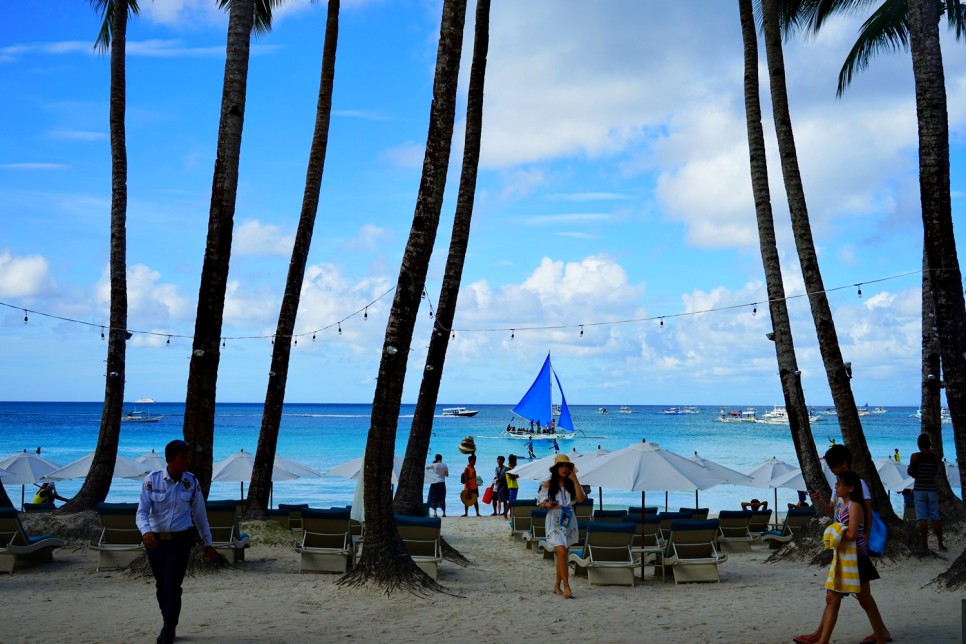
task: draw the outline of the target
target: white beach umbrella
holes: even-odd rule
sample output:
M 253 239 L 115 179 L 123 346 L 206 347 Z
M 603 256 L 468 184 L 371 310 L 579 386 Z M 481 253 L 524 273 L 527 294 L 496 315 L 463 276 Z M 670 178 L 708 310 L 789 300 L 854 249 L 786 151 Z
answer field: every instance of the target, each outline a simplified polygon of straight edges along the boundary
M 772 456 L 759 465 L 745 472 L 752 480 L 748 482 L 739 484 L 744 486 L 756 488 L 774 488 L 775 510 L 776 516 L 778 511 L 777 504 L 777 494 L 778 486 L 772 484 L 774 481 L 781 478 L 784 475 L 799 469 Z
M 12 475 L 4 479 L 5 483 L 22 485 L 22 507 L 25 499 L 25 484 L 36 484 L 45 475 L 59 468 L 60 466 L 36 454 L 25 449 L 22 453 L 17 453 L 0 462 L 0 468 L 5 470 Z
M 336 476 L 354 479 L 360 478 L 363 471 L 364 455 L 336 466 L 323 474 L 327 476 Z M 403 462 L 403 459 L 397 455 L 394 455 L 391 479 L 393 485 L 398 484 L 398 478 L 400 474 Z
M 572 458 L 576 463 L 579 463 L 579 467 L 585 469 L 589 469 L 589 466 L 598 458 L 612 452 L 608 450 L 598 447 L 597 449 L 591 452 L 576 455 L 576 459 Z M 603 500 L 602 487 L 598 486 L 598 496 L 599 508 L 603 511 Z
M 244 501 L 244 481 L 251 481 L 255 458 L 252 453 L 241 451 L 213 465 L 212 482 L 240 482 L 240 499 Z M 300 475 L 293 472 L 279 463 L 279 457 L 275 458 L 272 474 L 272 482 L 299 479 Z M 314 472 L 308 468 L 304 469 Z
M 5 480 L 13 477 L 13 474 L 4 469 L 0 469 L 0 480 Z
M 167 464 L 163 455 L 156 453 L 152 448 L 151 452 L 143 454 L 136 459 L 135 460 L 147 466 L 151 472 L 160 470 L 165 468 Z
M 643 441 L 595 458 L 586 468 L 580 468 L 579 477 L 582 483 L 631 491 L 642 491 L 642 506 L 645 505 L 646 490 L 687 490 L 708 489 L 724 482 L 723 478 L 684 457 L 660 448 L 658 444 Z
M 947 478 L 951 487 L 959 488 L 961 484 L 960 477 L 960 472 L 958 464 L 946 462 L 946 468 Z
M 724 484 L 744 484 L 751 481 L 751 477 L 732 469 L 702 457 L 695 451 L 693 455 L 687 459 L 698 464 L 724 479 Z M 695 488 L 695 508 L 699 507 L 698 498 L 698 490 Z
M 914 479 L 907 474 L 908 464 L 898 462 L 892 457 L 885 457 L 875 461 L 876 469 L 882 482 L 888 489 L 895 490 L 901 490 L 912 487 L 914 483 Z
M 800 468 L 796 468 L 790 472 L 779 475 L 771 481 L 769 487 L 775 488 L 792 489 L 800 491 L 809 489 L 802 471 Z M 822 463 L 822 472 L 830 486 L 834 488 L 835 476 L 827 466 L 823 458 Z
M 544 481 L 549 478 L 549 469 L 558 454 L 551 454 L 545 457 L 519 465 L 509 471 L 526 480 Z M 571 461 L 575 461 L 583 456 L 575 450 L 567 454 Z
M 56 481 L 87 477 L 93 462 L 94 452 L 90 453 L 62 467 L 50 472 L 44 476 L 42 480 L 51 480 Z M 141 479 L 150 469 L 144 464 L 118 454 L 116 458 L 115 466 L 112 478 Z

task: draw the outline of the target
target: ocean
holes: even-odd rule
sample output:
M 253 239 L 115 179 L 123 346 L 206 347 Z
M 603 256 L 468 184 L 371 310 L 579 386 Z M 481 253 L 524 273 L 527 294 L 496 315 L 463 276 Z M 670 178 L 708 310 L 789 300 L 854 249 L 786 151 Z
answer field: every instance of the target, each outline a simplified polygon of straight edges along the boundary
M 720 407 L 702 406 L 697 414 L 665 415 L 661 406 L 632 406 L 632 413 L 619 413 L 617 407 L 610 407 L 608 414 L 599 414 L 597 405 L 570 407 L 578 433 L 575 439 L 558 441 L 561 453 L 592 451 L 600 447 L 611 451 L 645 439 L 686 457 L 695 454 L 739 471 L 747 471 L 771 456 L 797 466 L 788 426 L 751 423 L 717 423 Z M 62 466 L 95 449 L 102 403 L 0 402 L 0 459 L 25 450 L 32 452 L 39 446 L 44 457 Z M 369 426 L 370 404 L 285 404 L 277 453 L 323 473 L 364 453 Z M 506 405 L 481 405 L 475 417 L 435 417 L 428 460 L 439 452 L 451 471 L 447 483 L 447 514 L 461 514 L 459 475 L 467 458 L 456 449 L 463 438 L 473 436 L 477 446 L 478 472 L 486 482 L 491 480 L 497 456 L 515 453 L 526 463 L 526 441 L 498 437 L 508 423 L 519 423 Z M 118 453 L 134 459 L 153 450 L 160 453 L 168 441 L 182 436 L 183 403 L 128 404 L 125 408 L 163 417 L 156 423 L 123 423 Z M 897 447 L 904 462 L 916 450 L 919 422 L 912 407 L 887 407 L 887 412 L 863 417 L 863 427 L 874 459 L 891 456 Z M 214 455 L 217 462 L 240 450 L 255 452 L 261 420 L 262 404 L 225 403 L 216 406 Z M 275 482 L 273 503 L 308 503 L 315 508 L 348 504 L 352 501 L 356 481 L 330 476 Z M 700 492 L 700 505 L 713 510 L 737 508 L 740 501 L 755 498 L 774 500 L 773 490 L 726 485 Z M 843 443 L 835 415 L 824 415 L 812 427 L 820 456 L 832 440 Z M 114 480 L 107 501 L 137 501 L 140 481 Z M 604 489 L 604 507 L 623 507 L 640 504 L 640 493 Z M 404 456 L 414 405 L 403 405 L 397 433 L 397 455 Z M 213 483 L 210 498 L 238 498 L 240 483 Z M 694 505 L 694 492 L 668 492 L 667 504 L 671 509 Z M 80 488 L 80 479 L 58 482 L 58 493 L 69 498 Z M 950 462 L 956 460 L 950 425 L 944 425 L 944 449 Z M 520 498 L 535 496 L 538 482 L 521 480 Z M 664 490 L 648 491 L 647 504 L 665 505 Z M 779 507 L 798 498 L 794 490 L 778 490 Z M 533 442 L 537 458 L 553 453 L 546 440 Z M 8 484 L 7 491 L 16 504 L 21 491 Z M 900 511 L 901 499 L 894 493 L 894 506 Z M 770 408 L 758 406 L 759 415 Z

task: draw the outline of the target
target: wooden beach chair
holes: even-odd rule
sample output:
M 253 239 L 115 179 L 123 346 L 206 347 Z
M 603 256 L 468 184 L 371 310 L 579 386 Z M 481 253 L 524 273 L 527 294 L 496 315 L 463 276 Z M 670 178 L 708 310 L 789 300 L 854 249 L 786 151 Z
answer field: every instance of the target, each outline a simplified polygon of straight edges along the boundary
M 670 567 L 676 583 L 719 581 L 718 565 L 727 560 L 727 555 L 718 551 L 715 540 L 719 530 L 719 523 L 717 519 L 700 521 L 673 521 L 671 529 L 662 559 L 663 571 Z
M 718 513 L 719 529 L 717 541 L 722 551 L 727 553 L 750 552 L 753 537 L 749 529 L 749 525 L 754 513 L 749 510 L 723 510 Z
M 248 534 L 241 532 L 239 523 L 238 506 L 237 502 L 233 500 L 208 500 L 206 504 L 206 511 L 212 538 L 212 544 L 216 551 L 223 555 L 232 563 L 245 560 L 245 551 L 250 545 L 250 538 Z
M 54 536 L 32 536 L 22 527 L 17 510 L 13 508 L 0 508 L 0 572 L 13 573 L 16 563 L 26 561 L 49 562 L 53 560 L 53 550 L 64 546 L 66 542 Z
M 795 532 L 816 517 L 814 508 L 801 508 L 803 509 L 790 508 L 787 513 L 784 521 L 779 529 L 764 532 L 761 537 L 762 541 L 768 544 L 770 548 L 775 549 L 788 542 L 793 538 Z
M 633 524 L 621 522 L 603 522 L 591 521 L 588 526 L 583 546 L 570 552 L 568 558 L 569 563 L 574 566 L 575 575 L 585 575 L 591 585 L 634 585 L 634 570 L 636 564 L 631 551 L 636 528 Z
M 409 554 L 416 565 L 434 580 L 438 579 L 438 568 L 443 559 L 440 540 L 441 519 L 433 517 L 412 517 L 395 514 L 394 518 L 397 529 Z
M 98 553 L 98 562 L 96 571 L 125 568 L 144 552 L 141 533 L 136 524 L 137 503 L 99 503 L 96 508 L 102 529 L 97 541 L 90 548 Z
M 301 555 L 300 572 L 345 573 L 354 554 L 354 547 L 351 535 L 349 509 L 316 509 L 307 508 L 299 510 L 303 529 L 301 545 L 296 549 Z

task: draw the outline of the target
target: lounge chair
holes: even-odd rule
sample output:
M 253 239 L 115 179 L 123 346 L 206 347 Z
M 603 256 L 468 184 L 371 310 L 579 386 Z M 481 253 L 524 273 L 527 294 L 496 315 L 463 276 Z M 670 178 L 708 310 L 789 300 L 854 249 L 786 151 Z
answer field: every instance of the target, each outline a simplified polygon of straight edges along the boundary
M 719 527 L 719 533 L 717 537 L 717 541 L 722 551 L 730 553 L 750 552 L 753 537 L 749 530 L 749 525 L 754 513 L 750 510 L 723 510 L 718 513 Z
M 691 520 L 691 512 L 658 512 L 657 516 L 659 520 L 662 541 L 666 542 L 670 532 L 672 522 L 676 521 Z
M 578 521 L 591 521 L 594 509 L 594 499 L 587 497 L 584 501 L 574 504 L 573 507 L 574 514 Z
M 690 582 L 719 581 L 718 565 L 727 560 L 727 555 L 718 552 L 715 539 L 719 531 L 719 523 L 717 519 L 699 521 L 673 521 L 671 529 L 662 559 L 662 573 L 670 566 L 676 583 Z
M 629 506 L 628 510 L 628 514 L 635 514 L 656 515 L 658 512 L 658 506 Z
M 24 503 L 23 508 L 25 513 L 48 513 L 56 509 L 54 502 L 47 502 L 45 503 Z
M 576 543 L 567 550 L 569 551 L 578 550 L 582 548 L 586 537 L 588 527 L 591 522 L 583 520 L 577 522 L 578 532 L 578 539 Z M 544 559 L 555 559 L 555 548 L 551 548 L 544 537 L 537 542 L 536 548 L 537 552 L 541 553 Z
M 438 568 L 443 559 L 440 540 L 441 519 L 433 517 L 414 517 L 399 515 L 394 515 L 396 526 L 404 545 L 417 566 L 434 580 L 438 579 Z
M 690 518 L 693 520 L 707 520 L 710 510 L 709 508 L 679 508 L 679 512 L 686 512 L 691 514 Z
M 752 517 L 749 523 L 748 529 L 755 543 L 761 543 L 761 535 L 769 529 L 772 510 L 752 510 Z
M 309 504 L 279 504 L 277 509 L 288 511 L 289 515 L 289 528 L 292 530 L 303 530 L 303 525 L 301 515 L 302 510 L 309 508 Z
M 661 536 L 659 519 L 655 515 L 645 515 L 642 523 L 639 515 L 625 515 L 623 523 L 635 525 L 634 538 L 631 549 L 631 553 L 635 560 L 641 567 L 641 578 L 644 579 L 645 566 L 655 566 L 655 575 L 660 563 L 660 558 L 664 549 L 664 542 Z
M 216 551 L 225 556 L 233 563 L 245 560 L 245 551 L 250 545 L 250 538 L 248 534 L 241 532 L 239 523 L 238 504 L 232 500 L 208 500 L 206 504 L 206 511 L 212 538 L 212 544 Z
M 316 509 L 307 508 L 299 510 L 303 531 L 301 545 L 296 549 L 301 555 L 300 572 L 314 572 L 345 573 L 354 555 L 354 548 L 351 533 L 349 510 L 343 508 L 337 509 Z
M 523 538 L 526 548 L 538 552 L 536 547 L 540 540 L 546 536 L 546 520 L 547 510 L 539 509 L 535 509 L 531 511 L 530 519 L 531 519 L 529 532 L 524 533 Z
M 289 511 L 278 509 L 268 509 L 268 520 L 275 522 L 286 529 L 290 529 L 289 520 Z
M 99 503 L 96 508 L 102 527 L 101 533 L 91 549 L 98 552 L 97 571 L 109 569 L 124 569 L 144 552 L 141 533 L 136 524 L 137 503 Z
M 607 522 L 616 523 L 621 522 L 623 517 L 628 513 L 624 510 L 595 510 L 592 517 L 592 521 L 597 522 Z
M 770 548 L 775 549 L 788 542 L 793 538 L 795 531 L 804 526 L 816 516 L 815 510 L 811 508 L 797 509 L 792 508 L 788 510 L 787 514 L 783 523 L 779 529 L 764 532 L 761 536 L 762 541 L 768 544 Z
M 32 536 L 27 533 L 21 524 L 17 510 L 13 508 L 0 508 L 0 572 L 12 573 L 17 561 L 33 561 L 48 562 L 53 560 L 53 550 L 66 545 L 63 540 L 53 536 Z
M 585 540 L 582 547 L 571 551 L 568 557 L 569 563 L 574 565 L 576 575 L 585 574 L 590 584 L 605 585 L 634 585 L 634 571 L 636 564 L 631 551 L 636 528 L 634 524 L 622 522 L 603 522 L 591 521 L 588 526 Z
M 537 508 L 537 503 L 536 499 L 518 499 L 510 503 L 510 524 L 511 536 L 521 538 L 530 530 L 531 515 L 531 511 Z

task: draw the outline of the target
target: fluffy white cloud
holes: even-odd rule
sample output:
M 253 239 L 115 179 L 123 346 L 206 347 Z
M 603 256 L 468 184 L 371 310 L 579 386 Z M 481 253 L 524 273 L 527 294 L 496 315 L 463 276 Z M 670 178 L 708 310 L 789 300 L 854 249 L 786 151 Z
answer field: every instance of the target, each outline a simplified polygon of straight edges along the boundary
M 252 219 L 243 221 L 233 232 L 232 253 L 241 256 L 247 256 L 262 255 L 284 257 L 291 256 L 294 243 L 294 235 L 284 234 L 280 226 L 273 224 L 267 224 Z
M 193 319 L 194 310 L 190 301 L 180 293 L 177 284 L 162 282 L 160 272 L 142 264 L 134 264 L 127 269 L 128 312 L 129 327 L 138 329 L 157 328 L 162 323 L 167 322 L 169 330 L 172 324 L 182 324 Z M 110 304 L 110 277 L 109 264 L 103 268 L 99 281 L 95 286 L 95 300 L 101 309 L 106 312 Z
M 36 255 L 16 256 L 8 249 L 2 249 L 0 253 L 0 297 L 26 297 L 40 295 L 51 286 L 50 265 L 44 256 Z

